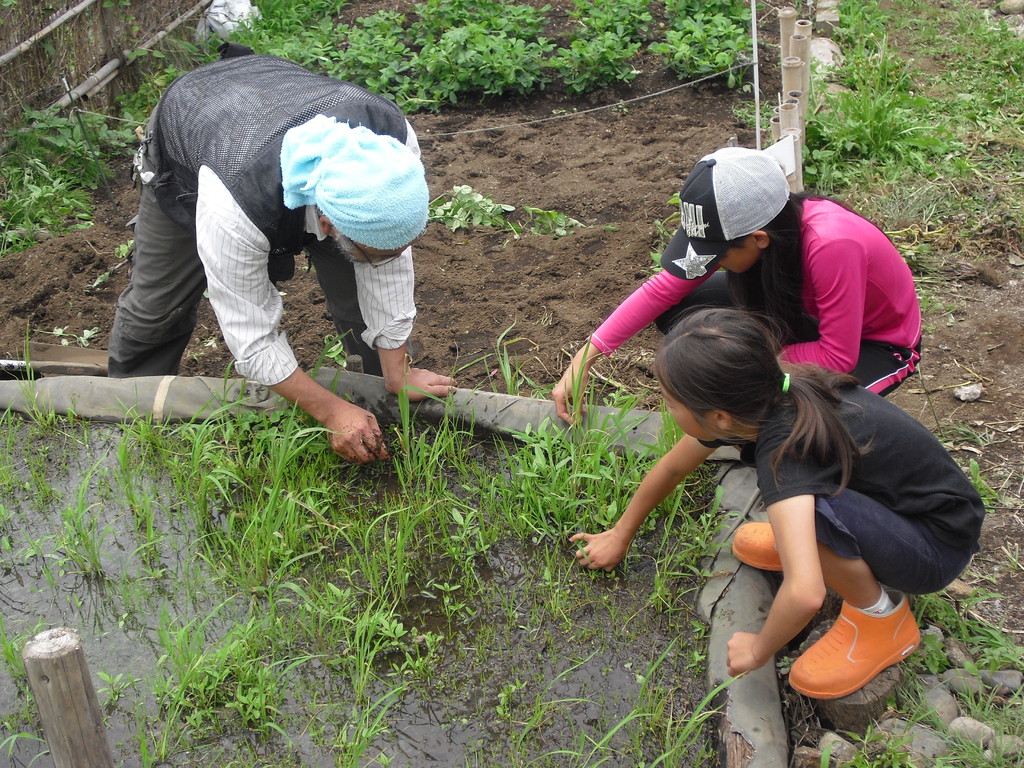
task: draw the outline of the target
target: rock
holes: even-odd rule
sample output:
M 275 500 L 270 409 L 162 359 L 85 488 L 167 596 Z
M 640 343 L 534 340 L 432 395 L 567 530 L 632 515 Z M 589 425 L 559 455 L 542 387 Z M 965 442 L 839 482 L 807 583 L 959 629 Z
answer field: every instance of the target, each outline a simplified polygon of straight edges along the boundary
M 947 637 L 943 642 L 943 648 L 949 661 L 952 666 L 962 668 L 968 668 L 974 663 L 974 659 L 964 643 L 957 639 L 952 637 Z
M 953 720 L 949 725 L 949 733 L 964 740 L 969 741 L 984 747 L 989 746 L 995 735 L 995 731 L 989 726 L 971 717 L 961 716 Z
M 997 7 L 1000 12 L 1006 15 L 1012 15 L 1024 13 L 1024 0 L 1003 0 Z
M 953 693 L 962 696 L 980 696 L 984 690 L 983 683 L 979 677 L 968 672 L 964 669 L 957 668 L 948 670 L 941 674 L 940 678 L 945 686 Z
M 837 734 L 832 732 L 826 732 L 819 741 L 819 748 L 821 756 L 829 751 L 830 759 L 830 764 L 839 766 L 848 765 L 853 759 L 857 751 L 855 746 Z
M 878 730 L 896 737 L 907 739 L 906 748 L 912 755 L 925 760 L 932 760 L 948 753 L 951 749 L 943 736 L 932 729 L 920 724 L 909 725 L 906 720 L 894 717 L 885 720 L 878 725 Z
M 810 43 L 809 52 L 810 60 L 816 64 L 816 70 L 819 72 L 826 72 L 841 64 L 843 60 L 841 49 L 834 41 L 826 37 L 813 37 Z
M 966 402 L 972 402 L 980 399 L 984 393 L 984 389 L 983 385 L 979 383 L 960 386 L 953 389 L 953 394 L 956 399 Z
M 934 625 L 929 625 L 922 629 L 921 632 L 922 638 L 935 636 L 940 644 L 944 639 L 944 635 L 941 629 Z
M 992 740 L 991 747 L 989 751 L 995 755 L 1013 759 L 1024 757 L 1024 738 L 1013 735 L 1001 734 L 996 734 Z
M 955 697 L 943 685 L 937 685 L 927 690 L 924 697 L 925 705 L 945 727 L 947 726 L 960 715 Z
M 982 670 L 980 673 L 982 681 L 988 686 L 993 689 L 996 694 L 1002 696 L 1010 696 L 1024 687 L 1024 672 L 1013 670 L 1002 670 L 992 671 Z
M 820 768 L 821 764 L 822 752 L 817 749 L 805 746 L 799 746 L 794 751 L 790 763 L 791 768 Z
M 974 588 L 970 585 L 960 579 L 956 579 L 945 588 L 945 593 L 954 600 L 959 601 L 963 601 L 971 598 L 974 592 Z

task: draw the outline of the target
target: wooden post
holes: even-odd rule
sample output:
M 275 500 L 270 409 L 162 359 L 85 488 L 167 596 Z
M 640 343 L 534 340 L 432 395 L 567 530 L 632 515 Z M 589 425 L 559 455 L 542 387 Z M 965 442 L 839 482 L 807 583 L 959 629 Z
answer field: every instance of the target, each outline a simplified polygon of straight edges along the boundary
M 100 7 L 99 17 L 101 36 L 104 43 L 104 49 L 102 61 L 107 61 L 116 57 L 121 49 L 116 34 L 117 21 L 114 11 L 113 4 L 104 2 Z M 116 80 L 112 80 L 111 87 L 106 94 L 106 101 L 108 105 L 112 104 L 121 91 Z
M 37 704 L 46 740 L 56 768 L 113 768 L 114 764 L 107 740 L 102 714 L 77 632 L 68 628 L 54 628 L 41 633 L 27 643 L 22 653 L 29 682 Z

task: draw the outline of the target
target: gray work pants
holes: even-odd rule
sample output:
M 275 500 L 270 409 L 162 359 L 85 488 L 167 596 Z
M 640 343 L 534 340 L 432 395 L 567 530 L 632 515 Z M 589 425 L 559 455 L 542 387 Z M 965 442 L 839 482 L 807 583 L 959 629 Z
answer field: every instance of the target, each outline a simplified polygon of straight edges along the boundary
M 134 226 L 134 247 L 129 284 L 118 300 L 108 348 L 108 374 L 112 377 L 127 377 L 177 374 L 182 356 L 195 327 L 199 302 L 206 287 L 206 276 L 197 252 L 195 235 L 182 229 L 162 212 L 151 188 L 143 184 L 138 217 Z M 307 251 L 326 299 L 337 332 L 343 336 L 346 353 L 362 355 L 364 372 L 381 375 L 379 356 L 361 338 L 365 327 L 358 307 L 353 266 L 326 241 L 308 245 Z

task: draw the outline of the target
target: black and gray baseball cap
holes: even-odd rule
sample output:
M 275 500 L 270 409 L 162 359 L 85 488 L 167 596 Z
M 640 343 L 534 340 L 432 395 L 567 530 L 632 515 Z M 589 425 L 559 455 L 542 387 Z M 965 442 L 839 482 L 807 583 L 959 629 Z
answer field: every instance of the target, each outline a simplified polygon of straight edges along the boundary
M 790 190 L 785 173 L 775 158 L 765 152 L 741 147 L 726 147 L 704 157 L 698 162 L 685 181 L 680 194 L 681 225 L 662 254 L 661 263 L 664 269 L 683 279 L 699 279 L 712 271 L 734 240 L 764 227 L 781 212 L 789 198 Z

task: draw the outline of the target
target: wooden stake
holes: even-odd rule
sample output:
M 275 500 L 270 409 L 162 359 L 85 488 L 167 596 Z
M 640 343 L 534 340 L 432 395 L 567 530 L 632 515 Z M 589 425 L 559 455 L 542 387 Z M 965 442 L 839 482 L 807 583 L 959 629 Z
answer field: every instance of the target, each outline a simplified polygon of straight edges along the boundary
M 91 679 L 77 632 L 68 628 L 56 628 L 42 632 L 27 644 L 22 653 L 29 682 L 37 704 L 46 740 L 56 768 L 113 768 L 114 764 L 107 740 L 103 717 Z

